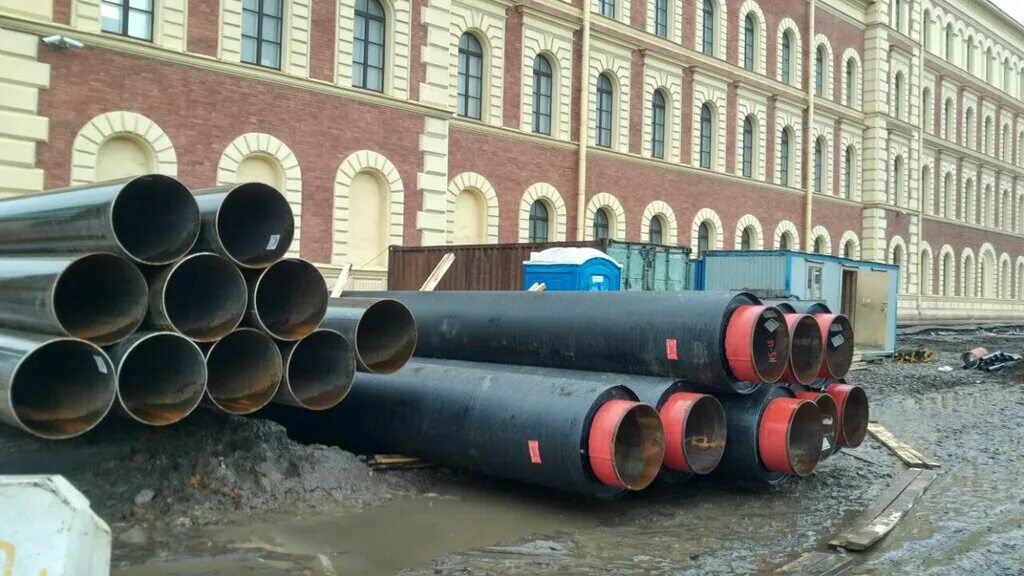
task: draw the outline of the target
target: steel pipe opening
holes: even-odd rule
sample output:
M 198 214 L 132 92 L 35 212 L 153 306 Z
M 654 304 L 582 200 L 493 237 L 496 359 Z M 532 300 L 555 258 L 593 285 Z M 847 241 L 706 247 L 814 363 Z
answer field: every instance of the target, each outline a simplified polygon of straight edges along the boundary
M 802 399 L 814 402 L 818 407 L 821 413 L 821 422 L 823 435 L 823 439 L 821 449 L 821 459 L 824 459 L 834 453 L 837 445 L 838 428 L 837 427 L 838 417 L 837 406 L 834 400 L 829 394 L 822 392 L 815 392 L 807 390 L 795 391 L 796 397 Z
M 824 359 L 819 372 L 819 377 L 838 379 L 844 377 L 848 371 L 852 363 L 854 352 L 854 332 L 849 319 L 843 314 L 819 314 L 814 317 L 819 324 L 821 336 L 824 341 Z
M 788 383 L 805 385 L 811 383 L 817 378 L 823 362 L 823 344 L 821 332 L 818 323 L 814 317 L 806 314 L 785 314 L 784 317 L 789 329 L 791 348 L 788 365 L 783 379 Z
M 725 338 L 726 359 L 730 370 L 736 378 L 744 381 L 770 383 L 777 382 L 783 375 L 789 362 L 790 346 L 789 332 L 781 312 L 773 306 L 744 305 L 738 307 L 728 320 Z
M 288 341 L 299 340 L 312 332 L 321 324 L 328 305 L 328 293 L 325 280 L 315 266 L 301 259 L 285 259 L 277 262 L 264 270 L 250 276 L 250 317 L 253 323 L 275 338 Z
M 133 419 L 148 425 L 161 426 L 176 423 L 190 414 L 202 400 L 206 388 L 207 370 L 204 355 L 195 343 L 180 335 L 168 331 L 137 334 L 109 350 L 117 369 L 117 395 L 124 412 Z
M 275 400 L 313 410 L 326 410 L 341 402 L 352 388 L 356 370 L 355 353 L 347 338 L 333 330 L 319 329 L 295 343 L 280 343 L 284 366 L 284 376 Z
M 826 392 L 832 397 L 836 404 L 838 417 L 837 426 L 837 442 L 838 446 L 855 447 L 860 445 L 866 436 L 869 419 L 869 404 L 867 394 L 860 386 L 841 383 L 833 383 L 826 386 Z
M 146 316 L 146 280 L 134 265 L 120 257 L 110 254 L 90 254 L 76 259 L 61 272 L 53 287 L 53 309 L 57 322 L 66 334 L 103 345 L 118 341 L 136 330 Z
M 189 189 L 173 178 L 155 174 L 133 178 L 123 186 L 111 205 L 111 224 L 116 241 L 128 256 L 141 264 L 160 265 L 168 264 L 188 253 L 197 240 L 200 229 L 200 215 L 196 202 Z
M 153 325 L 164 330 L 172 330 L 200 342 L 209 342 L 225 336 L 238 326 L 245 314 L 247 301 L 247 290 L 244 278 L 237 268 L 227 259 L 212 253 L 201 253 L 191 255 L 163 270 L 157 275 L 150 288 L 150 320 Z
M 776 398 L 768 404 L 761 418 L 758 434 L 758 451 L 765 468 L 773 472 L 801 476 L 806 476 L 813 471 L 820 459 L 823 434 L 821 423 L 822 419 L 820 411 L 815 403 L 797 398 Z
M 614 488 L 633 490 L 641 490 L 649 485 L 656 477 L 663 461 L 665 446 L 664 432 L 657 411 L 651 406 L 632 401 L 616 399 L 605 402 L 594 415 L 588 434 L 588 456 L 591 469 L 599 481 Z
M 724 409 L 718 400 L 711 395 L 685 392 L 677 392 L 668 397 L 658 412 L 665 430 L 666 444 L 663 466 L 671 470 L 701 475 L 708 474 L 716 468 L 724 453 L 727 433 Z
M 340 332 L 348 337 L 353 344 L 359 369 L 366 372 L 381 374 L 391 374 L 403 367 L 413 355 L 417 342 L 417 326 L 412 314 L 404 304 L 392 299 L 358 298 L 347 298 L 332 299 L 326 313 L 322 325 Z
M 71 338 L 56 338 L 26 347 L 8 379 L 9 393 L 8 399 L 10 422 L 35 436 L 48 439 L 66 439 L 85 433 L 99 423 L 108 412 L 115 398 L 116 380 L 113 365 L 101 349 L 85 341 Z M 0 346 L 10 349 L 5 341 Z
M 211 240 L 218 245 L 217 250 L 238 265 L 247 268 L 264 268 L 283 258 L 291 246 L 295 229 L 295 221 L 292 209 L 285 197 L 275 188 L 262 183 L 250 182 L 230 187 L 223 193 L 213 215 L 212 230 L 214 236 Z
M 283 361 L 277 346 L 271 338 L 257 330 L 249 328 L 239 328 L 210 346 L 206 353 L 207 371 L 207 395 L 214 405 L 226 412 L 234 414 L 250 414 L 265 406 L 277 393 L 283 374 Z

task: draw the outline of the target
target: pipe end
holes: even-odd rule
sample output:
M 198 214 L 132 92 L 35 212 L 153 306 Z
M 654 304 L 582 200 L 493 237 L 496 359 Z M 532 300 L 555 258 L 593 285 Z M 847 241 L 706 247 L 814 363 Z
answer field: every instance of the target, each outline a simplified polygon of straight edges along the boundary
M 821 427 L 821 412 L 813 402 L 796 398 L 776 398 L 769 403 L 761 417 L 758 433 L 758 452 L 765 468 L 772 472 L 805 477 L 813 471 L 820 459 L 823 434 Z
M 837 424 L 837 445 L 854 448 L 860 445 L 866 436 L 869 419 L 869 401 L 866 393 L 861 386 L 842 383 L 833 383 L 826 386 L 826 392 L 832 397 L 836 404 L 838 417 Z
M 824 358 L 818 376 L 836 379 L 844 377 L 851 367 L 854 353 L 854 332 L 849 318 L 841 314 L 819 314 L 814 317 L 819 325 L 824 348 Z
M 711 395 L 683 392 L 671 394 L 658 412 L 665 430 L 665 447 L 664 466 L 670 470 L 701 475 L 709 474 L 717 467 L 725 451 L 726 439 L 726 423 L 724 409 L 719 401 Z
M 815 403 L 818 407 L 821 413 L 821 423 L 823 435 L 822 450 L 822 454 L 821 458 L 824 459 L 834 453 L 837 447 L 838 426 L 838 419 L 837 406 L 833 398 L 828 394 L 823 392 L 801 391 L 795 392 L 797 398 L 807 400 Z
M 591 469 L 601 483 L 614 488 L 630 490 L 641 490 L 649 485 L 656 477 L 661 467 L 665 450 L 665 436 L 657 411 L 651 406 L 634 401 L 615 399 L 604 403 L 595 414 L 588 433 L 588 457 Z
M 726 357 L 729 368 L 736 378 L 744 381 L 773 383 L 781 379 L 789 362 L 790 348 L 790 335 L 783 315 L 776 307 L 757 305 L 744 305 L 738 307 L 730 317 L 726 328 L 725 345 Z
M 791 350 L 788 364 L 784 379 L 791 384 L 797 384 L 806 385 L 814 381 L 818 374 L 824 360 L 823 339 L 818 322 L 814 317 L 806 314 L 786 314 L 785 318 L 790 334 Z

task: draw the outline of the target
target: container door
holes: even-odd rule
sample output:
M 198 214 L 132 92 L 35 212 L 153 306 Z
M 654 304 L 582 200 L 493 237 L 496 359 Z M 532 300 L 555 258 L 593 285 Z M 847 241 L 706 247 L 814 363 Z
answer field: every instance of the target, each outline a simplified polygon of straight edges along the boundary
M 857 269 L 843 268 L 842 271 L 840 303 L 841 301 L 840 312 L 848 317 L 852 323 L 856 324 L 856 301 L 857 279 Z
M 852 320 L 854 325 L 855 339 L 857 347 L 863 350 L 885 350 L 889 286 L 889 274 L 885 271 L 862 270 L 857 273 L 856 282 L 856 303 Z

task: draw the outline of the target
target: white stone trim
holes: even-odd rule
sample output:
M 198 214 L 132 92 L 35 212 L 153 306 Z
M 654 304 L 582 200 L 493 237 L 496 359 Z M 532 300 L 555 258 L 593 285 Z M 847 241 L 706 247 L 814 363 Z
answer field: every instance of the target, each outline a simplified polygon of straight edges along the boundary
M 44 186 L 44 170 L 37 166 L 37 143 L 47 141 L 49 137 L 49 119 L 39 114 L 38 103 L 40 90 L 49 88 L 50 82 L 50 65 L 37 60 L 40 41 L 38 35 L 0 29 L 0 61 L 5 62 L 0 68 L 0 92 L 3 96 L 3 120 L 0 124 L 0 196 L 12 195 L 42 190 Z
M 153 15 L 152 44 L 170 50 L 181 52 L 185 51 L 187 0 L 163 0 L 157 3 Z M 91 33 L 101 33 L 100 14 L 100 0 L 71 0 L 71 24 L 73 28 Z M 45 20 L 51 19 L 48 11 Z M 26 4 L 33 4 L 31 0 Z
M 96 182 L 97 155 L 102 144 L 112 137 L 128 135 L 147 145 L 154 159 L 156 173 L 177 177 L 177 159 L 175 150 L 169 137 L 155 122 L 140 114 L 128 111 L 116 111 L 101 114 L 94 117 L 81 128 L 75 137 L 72 147 L 70 181 L 72 185 Z
M 485 209 L 486 243 L 497 243 L 499 239 L 499 205 L 496 191 L 485 177 L 475 172 L 463 172 L 451 179 L 447 189 L 447 234 L 446 243 L 454 244 L 455 214 L 456 202 L 460 193 L 467 189 L 478 192 L 484 200 Z
M 746 214 L 737 221 L 734 237 L 734 250 L 742 250 L 742 232 L 749 227 L 753 230 L 752 239 L 751 250 L 764 250 L 764 240 L 763 229 L 761 224 L 757 217 L 751 214 Z
M 795 224 L 788 220 L 782 220 L 776 227 L 773 236 L 773 242 L 772 247 L 777 250 L 780 249 L 781 240 L 784 234 L 789 233 L 793 241 L 788 250 L 799 251 L 802 245 L 799 232 Z
M 957 258 L 951 246 L 945 243 L 940 250 L 937 262 L 938 273 L 936 286 L 939 287 L 937 291 L 939 295 L 953 297 L 956 293 L 957 277 L 956 270 Z M 952 267 L 947 276 L 945 268 L 945 257 L 948 253 Z
M 753 72 L 762 74 L 766 72 L 767 49 L 766 19 L 759 5 L 753 0 L 746 0 L 741 6 L 738 12 L 738 22 L 737 33 L 738 39 L 737 66 L 744 69 L 744 59 L 746 46 L 745 21 L 747 14 L 754 14 L 755 26 L 754 67 Z
M 409 92 L 410 64 L 411 4 L 410 0 L 379 0 L 385 14 L 385 27 L 384 86 L 383 93 L 399 99 L 407 99 Z M 336 82 L 349 86 L 353 86 L 352 72 L 354 28 L 355 22 L 355 0 L 340 0 L 337 4 L 336 57 Z
M 847 230 L 842 235 L 838 244 L 837 251 L 837 255 L 841 257 L 845 257 L 843 252 L 847 242 L 852 242 L 853 246 L 849 258 L 852 259 L 860 259 L 860 240 L 855 231 Z
M 919 244 L 918 273 L 918 286 L 919 294 L 926 296 L 932 295 L 934 291 L 934 284 L 935 280 L 934 271 L 933 252 L 928 242 L 922 240 Z M 921 275 L 921 266 L 925 267 L 925 275 Z
M 765 165 L 766 159 L 767 106 L 764 97 L 759 93 L 739 87 L 736 92 L 736 125 L 735 174 L 742 177 L 743 140 L 744 123 L 748 116 L 754 118 L 754 135 L 751 179 L 764 181 L 766 173 Z M 792 156 L 794 151 L 791 146 L 790 155 Z
M 826 119 L 815 123 L 812 128 L 811 152 L 811 163 L 808 167 L 813 193 L 820 193 L 814 189 L 814 170 L 813 170 L 815 147 L 819 139 L 823 139 L 825 144 L 821 161 L 822 179 L 820 194 L 825 195 L 835 195 L 835 184 L 833 180 L 833 169 L 835 155 L 834 150 L 834 127 L 830 120 Z
M 464 33 L 472 33 L 480 43 L 483 54 L 484 76 L 482 82 L 481 122 L 501 127 L 503 120 L 503 97 L 504 91 L 503 78 L 505 23 L 504 13 L 499 7 L 470 0 L 457 0 L 452 3 L 451 13 L 449 59 L 449 71 L 450 77 L 449 104 L 452 111 L 457 111 L 458 57 L 459 42 Z
M 552 185 L 544 182 L 538 182 L 527 188 L 521 199 L 519 210 L 519 242 L 529 242 L 529 223 L 530 209 L 535 201 L 540 200 L 546 205 L 549 213 L 549 241 L 566 241 L 566 208 L 561 195 Z
M 711 166 L 711 170 L 725 173 L 726 157 L 727 88 L 726 81 L 703 73 L 699 71 L 694 74 L 692 93 L 693 108 L 692 113 L 692 144 L 691 148 L 692 158 L 692 164 L 696 167 L 700 167 L 700 140 L 701 108 L 706 103 L 711 104 L 713 125 L 712 130 L 713 134 Z
M 829 255 L 833 254 L 832 242 L 828 231 L 824 226 L 818 225 L 813 228 L 811 232 L 811 240 L 809 244 L 810 251 L 812 252 L 816 242 L 820 238 L 824 240 L 826 251 L 824 254 Z
M 628 0 L 614 0 L 615 2 L 614 10 L 615 14 L 613 19 L 626 25 L 630 25 L 631 9 L 631 2 Z M 599 17 L 603 17 L 600 12 L 599 0 L 590 0 L 590 4 L 592 12 Z
M 825 50 L 825 55 L 824 70 L 822 86 L 822 97 L 831 100 L 835 100 L 834 83 L 834 53 L 831 44 L 825 35 L 819 34 L 815 37 L 813 57 L 811 64 L 812 74 L 810 78 L 812 90 L 815 85 L 817 60 L 817 51 L 819 46 L 824 46 Z
M 682 101 L 682 79 L 677 68 L 674 72 L 670 67 L 664 67 L 649 57 L 644 68 L 643 115 L 642 146 L 644 155 L 653 156 L 652 143 L 653 130 L 652 119 L 652 98 L 655 90 L 661 90 L 666 97 L 666 110 L 663 159 L 675 162 L 680 158 L 681 111 Z
M 537 55 L 545 55 L 552 68 L 552 105 L 551 136 L 563 140 L 570 140 L 570 126 L 573 66 L 572 51 L 572 30 L 558 27 L 524 13 L 522 53 L 523 51 L 522 69 L 523 87 L 520 129 L 525 132 L 532 132 L 533 120 L 533 63 Z
M 626 240 L 626 220 L 624 208 L 616 197 L 608 193 L 603 192 L 597 194 L 591 198 L 586 207 L 585 226 L 585 240 L 594 240 L 593 230 L 594 216 L 598 209 L 605 208 L 611 213 L 613 221 L 609 223 L 609 238 L 615 240 Z
M 846 124 L 841 129 L 840 138 L 839 163 L 840 161 L 839 172 L 838 195 L 845 198 L 845 182 L 847 170 L 846 165 L 846 150 L 852 146 L 853 152 L 852 173 L 849 199 L 860 202 L 862 195 L 862 166 L 863 160 L 861 151 L 862 147 L 861 131 L 851 129 Z
M 776 41 L 776 80 L 782 82 L 782 51 L 783 37 L 786 31 L 792 31 L 793 39 L 790 57 L 791 64 L 790 79 L 789 85 L 796 87 L 802 86 L 803 75 L 802 56 L 803 56 L 802 43 L 800 30 L 795 21 L 787 17 L 780 22 L 777 30 Z
M 792 138 L 790 144 L 790 165 L 788 187 L 799 189 L 803 189 L 803 167 L 804 161 L 803 156 L 804 152 L 803 145 L 803 118 L 802 109 L 779 99 L 776 104 L 776 113 L 775 124 L 776 134 L 772 135 L 775 140 L 775 183 L 781 184 L 781 168 L 782 164 L 781 151 L 781 138 L 783 129 L 789 126 L 792 131 Z
M 1024 256 L 1018 256 L 1014 264 L 1014 279 L 1012 287 L 1012 298 L 1019 300 L 1024 299 Z
M 289 0 L 284 3 L 284 13 L 282 21 L 282 36 L 280 62 L 280 71 L 303 78 L 308 78 L 310 35 L 310 0 Z M 221 14 L 220 58 L 230 62 L 241 62 L 242 12 L 242 0 L 223 0 Z
M 903 262 L 899 264 L 898 294 L 907 294 L 910 283 L 911 269 L 911 259 L 905 242 L 902 237 L 898 235 L 894 235 L 890 240 L 887 250 L 886 257 L 887 264 L 896 264 L 895 259 L 895 249 L 900 246 L 903 257 Z
M 976 270 L 977 260 L 972 249 L 966 246 L 961 252 L 960 261 L 960 289 L 957 295 L 964 297 L 977 297 L 977 285 L 978 275 Z M 968 279 L 968 273 L 970 273 L 970 277 Z
M 847 95 L 850 89 L 846 81 L 846 67 L 848 62 L 852 59 L 855 63 L 853 94 L 852 93 L 851 107 L 856 110 L 863 110 L 862 94 L 863 96 L 863 67 L 859 53 L 853 48 L 848 48 L 843 52 L 841 64 L 842 68 L 841 73 L 841 104 L 846 105 L 847 99 Z M 911 107 L 909 96 L 912 92 L 909 87 L 909 77 L 907 77 L 907 110 L 909 111 Z
M 332 249 L 331 264 L 341 265 L 348 261 L 349 253 L 348 237 L 350 229 L 350 222 L 353 217 L 350 212 L 349 193 L 352 180 L 359 172 L 370 171 L 376 173 L 387 183 L 388 193 L 388 245 L 403 245 L 404 201 L 404 187 L 398 170 L 386 157 L 372 150 L 360 150 L 349 155 L 341 164 L 336 174 L 334 190 Z M 362 262 L 350 262 L 354 266 L 362 266 Z
M 611 79 L 613 86 L 611 149 L 624 153 L 629 152 L 629 126 L 631 62 L 628 51 L 611 44 L 594 41 L 588 70 L 590 90 L 588 96 L 589 116 L 588 139 L 591 146 L 596 146 L 597 110 L 597 80 L 603 72 Z
M 996 285 L 998 278 L 996 253 L 993 246 L 987 242 L 982 244 L 977 256 L 977 288 L 976 295 L 982 298 L 995 298 L 997 293 Z M 986 262 L 990 267 L 988 270 L 986 266 Z M 986 271 L 988 272 L 986 280 Z M 986 287 L 990 289 L 985 290 Z
M 664 220 L 667 229 L 663 231 L 663 243 L 669 245 L 676 245 L 678 233 L 677 220 L 671 207 L 663 201 L 659 200 L 655 200 L 648 204 L 643 213 L 641 220 L 641 231 L 640 242 L 646 242 L 649 236 L 650 228 L 650 223 L 653 217 L 660 216 Z
M 681 2 L 677 0 L 666 0 L 667 4 L 667 34 L 666 38 L 677 44 L 681 43 L 681 30 L 680 23 L 682 19 L 682 13 L 683 7 Z M 656 35 L 655 24 L 655 0 L 647 0 L 645 3 L 646 8 L 645 23 L 645 29 L 648 34 Z
M 419 149 L 421 157 L 422 169 L 417 175 L 416 187 L 421 193 L 421 209 L 416 215 L 416 227 L 421 233 L 421 245 L 439 245 L 445 243 L 447 232 L 448 141 L 448 130 L 449 124 L 447 120 L 426 116 L 423 120 L 423 131 L 419 137 Z
M 300 165 L 292 150 L 282 141 L 274 136 L 264 133 L 248 133 L 237 137 L 224 149 L 219 161 L 217 171 L 217 185 L 237 183 L 237 170 L 242 161 L 251 156 L 264 156 L 276 161 L 284 177 L 284 188 L 280 191 L 285 197 L 292 209 L 295 220 L 294 236 L 288 254 L 294 256 L 300 255 L 300 229 L 302 210 L 302 177 Z
M 692 251 L 691 258 L 698 257 L 697 249 L 699 236 L 699 229 L 700 225 L 706 222 L 711 224 L 712 232 L 709 236 L 709 243 L 708 250 L 719 250 L 724 249 L 724 239 L 723 226 L 720 218 L 716 212 L 709 208 L 703 208 L 697 212 L 692 221 L 690 238 Z
M 724 3 L 722 0 L 711 0 L 714 6 L 714 32 L 716 36 L 713 47 L 714 49 L 714 56 L 720 58 L 725 58 L 726 52 L 727 40 L 726 17 Z M 694 48 L 697 52 L 702 53 L 704 35 L 703 34 L 704 15 L 703 8 L 703 0 L 694 0 L 695 6 L 695 42 L 696 44 Z
M 1008 253 L 1004 252 L 999 255 L 996 267 L 996 297 L 1000 299 L 1012 299 L 1013 270 L 1011 260 Z

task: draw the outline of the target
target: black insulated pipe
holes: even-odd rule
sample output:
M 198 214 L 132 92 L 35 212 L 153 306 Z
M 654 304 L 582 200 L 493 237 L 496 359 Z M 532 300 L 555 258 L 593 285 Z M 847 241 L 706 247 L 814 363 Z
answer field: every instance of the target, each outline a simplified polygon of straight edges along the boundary
M 146 282 L 139 270 L 127 260 L 113 254 L 95 253 L 77 256 L 55 257 L 0 257 L 0 324 L 20 330 L 64 335 L 88 340 L 103 346 L 118 341 L 137 329 L 146 315 Z
M 391 374 L 402 368 L 415 352 L 417 343 L 417 326 L 412 314 L 406 306 L 392 299 L 345 297 L 330 300 L 321 326 L 338 331 L 353 344 L 359 371 L 381 374 Z
M 592 379 L 593 373 L 415 358 L 402 371 L 386 376 L 360 373 L 346 400 L 325 412 L 310 412 L 279 405 L 270 407 L 265 413 L 286 426 L 291 437 L 300 441 L 333 444 L 358 453 L 399 453 L 454 467 L 596 497 L 609 498 L 646 487 L 656 476 L 663 458 L 664 437 L 658 415 L 652 407 L 640 403 L 627 387 Z
M 318 329 L 299 341 L 289 342 L 278 342 L 283 362 L 283 378 L 273 401 L 312 410 L 325 410 L 334 406 L 343 400 L 352 387 L 356 369 L 355 353 L 347 338 L 334 330 Z
M 116 381 L 114 367 L 102 349 L 83 340 L 65 337 L 48 337 L 40 335 L 15 332 L 2 332 L 0 336 L 0 420 L 40 438 L 51 439 L 67 439 L 83 434 L 100 422 L 110 409 L 115 399 Z
M 287 341 L 298 340 L 313 332 L 321 323 L 328 306 L 328 291 L 324 278 L 314 265 L 302 259 L 292 258 L 281 260 L 262 270 L 246 270 L 245 275 L 249 296 L 246 318 L 249 325 L 259 328 L 275 338 Z
M 772 381 L 781 377 L 788 361 L 789 335 L 778 309 L 762 307 L 756 297 L 746 293 L 702 292 L 405 292 L 357 293 L 353 295 L 394 298 L 411 309 L 418 331 L 417 356 L 668 377 L 697 384 L 704 392 L 745 393 L 757 387 L 756 379 Z
M 207 371 L 204 355 L 195 343 L 183 336 L 172 332 L 138 332 L 117 344 L 106 349 L 116 369 L 117 379 L 117 396 L 121 412 L 141 423 L 156 426 L 173 424 L 187 417 L 200 403 L 206 390 Z
M 823 434 L 820 411 L 814 403 L 796 398 L 789 388 L 780 385 L 760 386 L 751 394 L 744 396 L 723 396 L 718 398 L 725 410 L 728 433 L 728 439 L 722 459 L 712 477 L 777 485 L 783 483 L 793 476 L 805 476 L 812 471 L 820 459 Z
M 159 265 L 167 264 L 186 254 L 196 242 L 200 228 L 199 210 L 193 196 L 186 187 L 174 178 L 157 174 L 152 174 L 125 179 L 78 186 L 25 195 L 0 201 L 0 254 L 33 254 L 83 252 L 114 252 L 140 264 Z
M 222 186 L 195 191 L 195 197 L 201 214 L 202 228 L 196 245 L 198 249 L 215 252 L 228 258 L 237 265 L 244 268 L 264 268 L 283 258 L 291 246 L 295 230 L 294 214 L 286 198 L 274 187 L 262 183 L 250 182 Z
M 148 325 L 157 330 L 178 332 L 198 342 L 209 342 L 222 338 L 238 326 L 245 314 L 247 301 L 247 287 L 241 272 L 227 259 L 213 253 L 200 253 L 190 255 L 167 267 L 160 269 L 147 269 L 150 287 Z
M 217 342 L 206 345 L 207 381 L 207 396 L 212 403 L 224 412 L 243 415 L 253 413 L 267 405 L 277 393 L 283 374 L 283 363 L 281 354 L 275 342 L 265 334 L 252 328 L 238 328 Z

